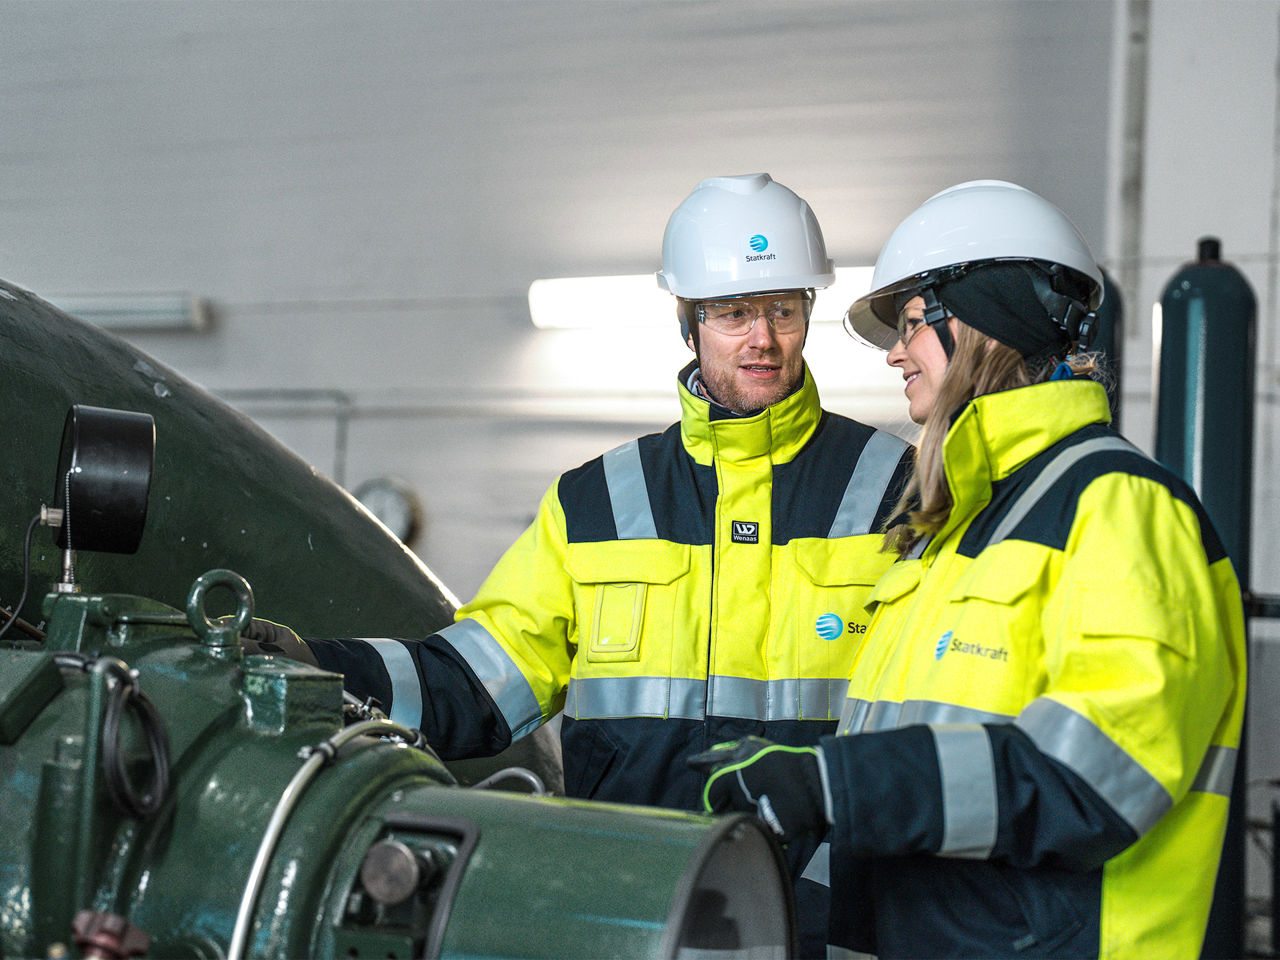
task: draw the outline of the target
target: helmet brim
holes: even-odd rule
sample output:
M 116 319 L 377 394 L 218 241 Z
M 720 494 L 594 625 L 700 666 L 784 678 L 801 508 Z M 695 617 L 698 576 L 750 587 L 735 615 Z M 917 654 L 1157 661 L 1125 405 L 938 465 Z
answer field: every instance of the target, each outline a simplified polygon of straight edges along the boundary
M 876 350 L 889 351 L 899 339 L 896 324 L 890 325 L 880 318 L 867 298 L 863 298 L 851 305 L 846 312 L 844 319 L 844 327 L 851 337 Z
M 925 287 L 930 279 L 928 273 L 905 278 L 868 293 L 858 299 L 848 308 L 844 320 L 845 330 L 855 339 L 877 350 L 886 351 L 891 350 L 898 340 L 897 310 L 894 305 L 895 297 L 902 292 Z
M 920 290 L 952 276 L 959 276 L 984 264 L 1001 263 L 1030 263 L 1051 266 L 1037 258 L 1013 257 L 996 257 L 982 260 L 960 262 L 906 277 L 872 291 L 857 300 L 849 307 L 844 320 L 845 329 L 854 338 L 876 349 L 889 351 L 898 340 L 897 323 L 898 318 L 894 303 L 898 295 L 907 291 Z M 1080 301 L 1087 309 L 1096 310 L 1102 298 L 1103 288 L 1100 281 L 1071 267 L 1065 267 L 1081 287 Z

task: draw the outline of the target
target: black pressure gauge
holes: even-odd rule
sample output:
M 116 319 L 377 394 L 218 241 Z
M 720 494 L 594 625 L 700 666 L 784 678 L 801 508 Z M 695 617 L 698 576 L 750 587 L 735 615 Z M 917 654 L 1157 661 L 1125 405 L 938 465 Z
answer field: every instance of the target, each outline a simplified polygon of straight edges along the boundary
M 155 425 L 149 414 L 76 404 L 67 413 L 55 480 L 55 507 L 64 513 L 55 537 L 58 548 L 131 554 L 137 550 L 145 524 L 154 457 Z

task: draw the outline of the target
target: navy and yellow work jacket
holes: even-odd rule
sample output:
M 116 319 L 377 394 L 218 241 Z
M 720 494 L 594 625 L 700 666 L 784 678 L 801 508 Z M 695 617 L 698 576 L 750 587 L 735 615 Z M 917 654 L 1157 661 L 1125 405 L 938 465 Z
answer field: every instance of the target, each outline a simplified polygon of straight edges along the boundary
M 869 598 L 875 613 L 864 646 L 855 657 L 839 734 L 823 740 L 835 822 L 829 834 L 834 942 L 887 957 L 1193 957 L 1199 954 L 1221 848 L 1247 684 L 1240 587 L 1221 543 L 1191 488 L 1111 431 L 1105 392 L 1093 382 L 1069 379 L 979 397 L 962 411 L 943 442 L 944 466 L 955 504 L 947 525 L 916 555 L 895 563 Z
M 822 410 L 809 372 L 796 393 L 750 417 L 733 416 L 687 389 L 690 367 L 680 375 L 681 421 L 663 432 L 633 440 L 561 476 L 545 495 L 533 523 L 515 542 L 453 623 L 426 641 L 310 641 L 322 666 L 347 674 L 347 686 L 380 699 L 394 718 L 420 728 L 447 759 L 493 753 L 561 711 L 566 793 L 580 797 L 699 810 L 702 776 L 686 768 L 684 757 L 742 733 L 757 733 L 783 742 L 813 744 L 836 728 L 853 651 L 863 637 L 867 594 L 894 557 L 882 552 L 879 529 L 900 492 L 910 461 L 908 444 L 890 434 Z

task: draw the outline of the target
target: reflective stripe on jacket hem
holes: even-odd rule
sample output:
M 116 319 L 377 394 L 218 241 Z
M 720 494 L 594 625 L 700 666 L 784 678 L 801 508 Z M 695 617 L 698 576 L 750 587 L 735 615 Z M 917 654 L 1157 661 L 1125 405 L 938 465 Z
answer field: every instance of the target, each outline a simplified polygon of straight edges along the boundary
M 830 887 L 830 842 L 824 840 L 817 847 L 811 858 L 801 874 L 801 879 L 805 879 L 825 887 Z
M 709 683 L 700 679 L 655 677 L 591 678 L 571 678 L 566 696 L 565 715 L 575 719 L 595 719 L 643 716 L 702 720 L 707 716 L 743 718 L 761 721 L 788 720 L 835 720 L 835 705 L 841 703 L 847 688 L 845 679 L 788 678 L 767 681 L 714 675 Z
M 438 635 L 447 641 L 467 663 L 493 699 L 511 731 L 512 740 L 520 738 L 542 723 L 543 718 L 540 705 L 532 688 L 514 661 L 493 636 L 478 622 L 468 618 L 454 623 L 438 631 Z
M 1070 767 L 1093 787 L 1140 835 L 1172 807 L 1172 796 L 1153 777 L 1089 720 L 1057 702 L 1042 698 L 1031 703 L 1015 721 L 1041 751 Z M 845 703 L 837 735 L 882 731 L 915 724 L 940 725 L 974 723 L 1014 723 L 1016 718 L 953 704 L 929 701 L 875 702 L 851 698 Z M 1210 746 L 1190 790 L 1230 797 L 1237 749 L 1223 746 Z

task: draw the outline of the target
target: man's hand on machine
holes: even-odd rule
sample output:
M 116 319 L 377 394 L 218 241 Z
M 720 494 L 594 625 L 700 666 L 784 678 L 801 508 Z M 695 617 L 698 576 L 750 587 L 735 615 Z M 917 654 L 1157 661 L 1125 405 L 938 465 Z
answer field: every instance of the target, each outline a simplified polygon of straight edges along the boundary
M 246 655 L 257 654 L 279 656 L 305 663 L 312 666 L 319 666 L 316 658 L 305 642 L 290 627 L 264 619 L 253 618 L 241 633 L 242 645 Z

